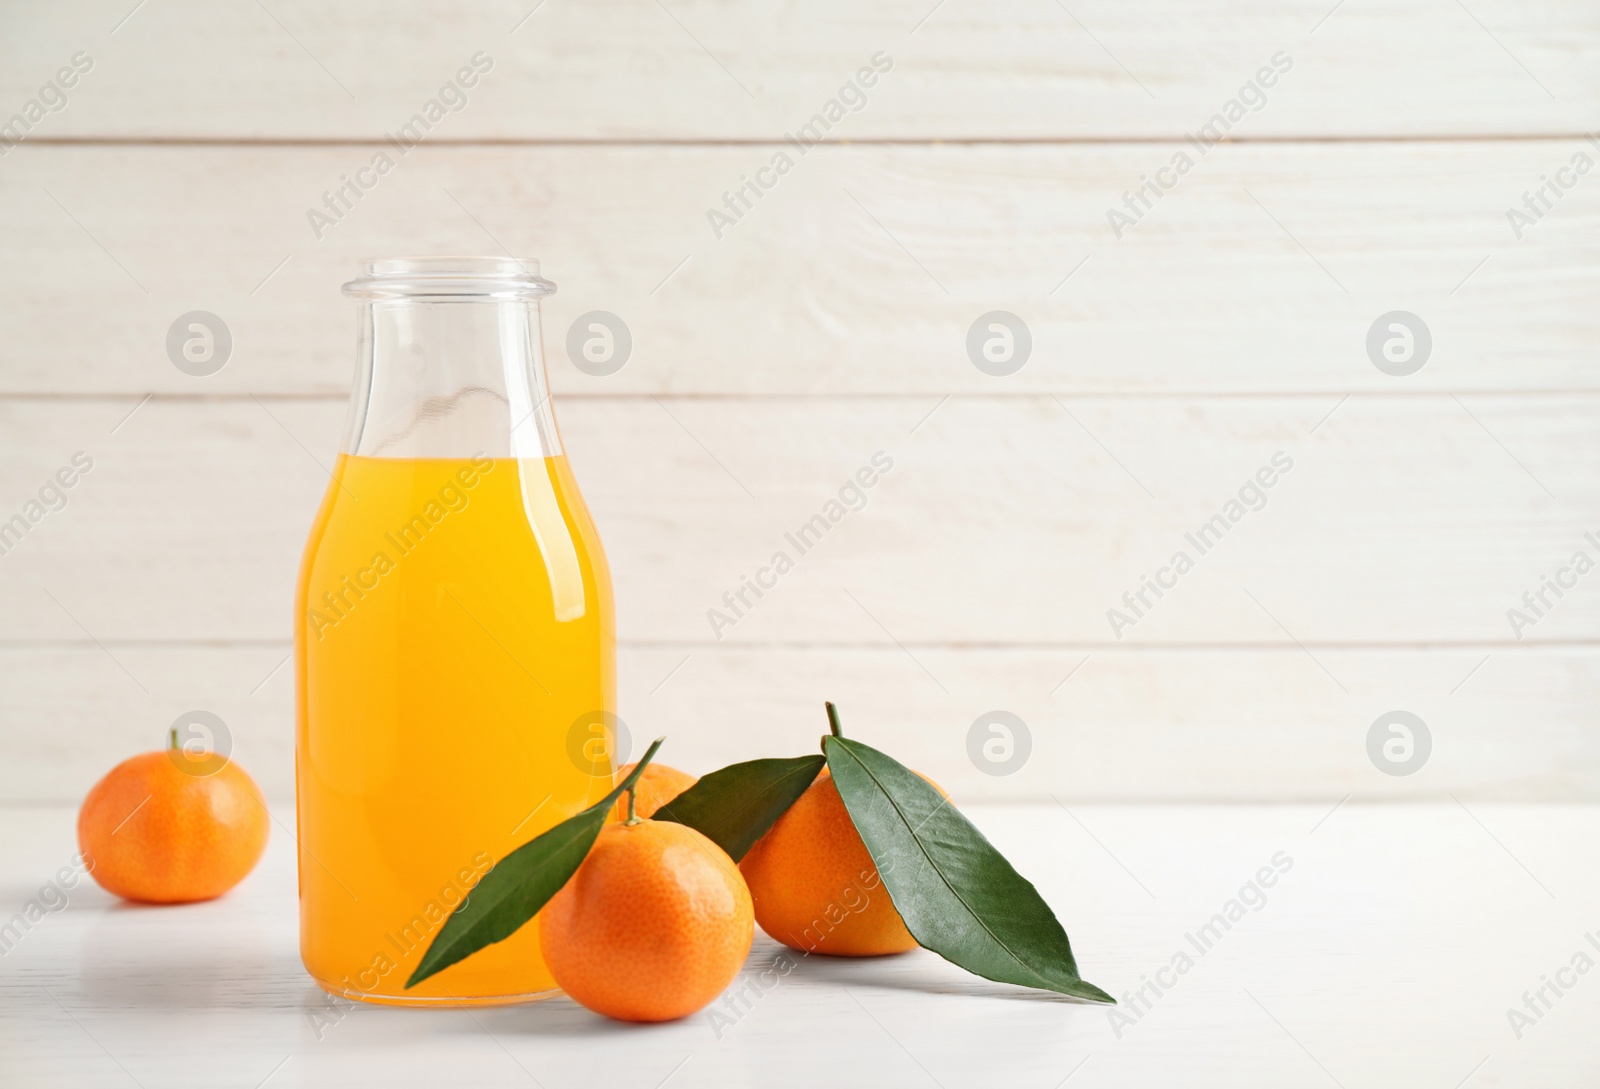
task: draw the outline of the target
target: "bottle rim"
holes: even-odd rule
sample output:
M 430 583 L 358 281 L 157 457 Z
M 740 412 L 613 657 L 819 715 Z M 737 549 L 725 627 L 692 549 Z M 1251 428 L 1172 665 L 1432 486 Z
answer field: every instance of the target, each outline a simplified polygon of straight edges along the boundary
M 554 293 L 557 285 L 539 275 L 539 261 L 531 258 L 468 256 L 413 256 L 368 259 L 362 263 L 360 275 L 341 288 L 346 295 L 361 299 L 441 299 L 534 300 Z

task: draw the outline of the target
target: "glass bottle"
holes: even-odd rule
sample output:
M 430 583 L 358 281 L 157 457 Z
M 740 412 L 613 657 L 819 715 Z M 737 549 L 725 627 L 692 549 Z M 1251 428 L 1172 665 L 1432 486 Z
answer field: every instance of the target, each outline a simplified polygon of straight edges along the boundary
M 403 986 L 447 916 L 495 861 L 610 790 L 615 691 L 613 598 L 604 554 L 563 452 L 550 406 L 540 340 L 539 299 L 555 289 L 533 262 L 500 257 L 374 260 L 344 290 L 360 303 L 360 356 L 344 444 L 306 546 L 297 591 L 297 787 L 302 962 L 321 987 L 349 999 L 408 1004 L 503 1003 L 536 999 L 555 988 L 538 948 L 538 920 L 408 991 Z

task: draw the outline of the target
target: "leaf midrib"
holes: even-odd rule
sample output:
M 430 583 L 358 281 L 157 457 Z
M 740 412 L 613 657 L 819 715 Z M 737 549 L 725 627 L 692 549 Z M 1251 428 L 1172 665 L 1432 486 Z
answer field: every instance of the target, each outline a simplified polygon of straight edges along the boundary
M 772 781 L 767 788 L 756 795 L 747 803 L 736 811 L 734 815 L 742 817 L 757 807 L 758 803 L 773 793 L 786 782 L 804 773 L 805 768 L 797 768 Z M 821 771 L 820 767 L 811 772 L 813 778 Z
M 944 875 L 921 842 L 900 806 L 891 793 L 865 763 L 845 745 L 839 745 L 841 749 L 863 770 L 878 788 L 906 827 L 908 834 L 930 867 L 970 916 L 996 944 L 1028 974 L 1049 984 L 1053 982 L 1041 974 L 1014 952 L 1008 944 L 995 933 Z M 949 804 L 946 798 L 940 806 Z
M 498 896 L 488 895 L 489 905 L 475 921 L 462 924 L 463 929 L 441 947 L 440 942 L 451 919 L 459 916 L 454 911 L 442 926 L 440 934 L 425 952 L 406 987 L 413 986 L 423 981 L 416 976 L 432 965 L 444 960 L 464 942 L 475 936 L 474 932 L 477 927 L 484 926 L 492 915 L 506 906 L 507 901 L 526 884 L 527 876 L 508 881 L 506 890 Z M 589 832 L 589 826 L 578 823 L 583 816 L 596 817 L 593 834 L 596 838 L 604 822 L 604 814 L 627 789 L 635 784 L 642 774 L 647 761 L 661 744 L 659 740 L 651 745 L 646 755 L 628 776 L 600 801 L 590 806 L 524 844 L 513 851 L 514 855 L 544 836 L 570 825 L 577 829 L 571 838 L 561 843 L 560 847 L 549 852 L 547 859 L 568 848 Z M 493 943 L 487 941 L 443 966 L 448 967 Z M 432 957 L 436 948 L 441 950 L 439 958 Z M 504 857 L 495 864 L 497 868 L 506 862 Z M 428 977 L 445 969 L 441 967 L 430 973 Z M 513 932 L 529 921 L 525 918 Z M 471 896 L 469 891 L 468 902 Z
M 733 839 L 728 830 L 738 832 L 744 827 L 741 819 L 754 810 L 784 784 L 805 773 L 807 767 L 801 766 L 784 773 L 738 808 L 730 812 L 711 829 L 718 834 L 713 837 L 707 830 L 688 823 L 681 814 L 676 813 L 672 801 L 657 811 L 657 816 L 700 831 L 717 842 L 721 846 L 724 840 Z M 826 762 L 821 763 L 811 770 L 812 780 L 816 777 Z M 753 840 L 740 855 L 747 854 L 753 845 Z M 812 760 L 812 756 L 793 758 L 802 761 Z M 768 823 L 769 829 L 778 818 Z
M 489 902 L 477 919 L 469 923 L 462 924 L 465 928 L 453 941 L 449 942 L 444 951 L 448 953 L 468 938 L 472 937 L 474 928 L 485 925 L 492 914 L 506 905 L 529 881 L 529 876 L 525 875 L 507 882 L 505 890 L 497 896 L 486 897 Z M 547 858 L 557 855 L 568 848 L 588 833 L 588 827 L 580 827 L 573 836 L 548 853 Z M 423 963 L 419 963 L 419 969 L 426 965 L 426 957 Z M 468 895 L 469 901 L 473 891 L 478 891 L 476 886 Z M 429 953 L 433 952 L 430 945 Z

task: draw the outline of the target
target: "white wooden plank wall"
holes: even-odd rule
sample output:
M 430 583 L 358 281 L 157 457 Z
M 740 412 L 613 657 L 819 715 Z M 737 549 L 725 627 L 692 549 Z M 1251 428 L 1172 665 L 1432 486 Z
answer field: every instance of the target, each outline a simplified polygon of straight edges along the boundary
M 1538 621 L 1514 633 L 1506 613 L 1600 535 L 1600 168 L 1600 9 L 1581 3 L 974 2 L 377 4 L 115 2 L 0 7 L 0 520 L 11 517 L 80 450 L 94 466 L 0 563 L 0 801 L 73 801 L 117 758 L 155 743 L 180 711 L 214 709 L 233 727 L 238 756 L 277 800 L 292 796 L 291 590 L 302 541 L 336 447 L 354 352 L 352 309 L 336 290 L 366 254 L 506 251 L 537 256 L 562 289 L 546 306 L 545 345 L 566 441 L 618 583 L 622 715 L 642 737 L 664 732 L 688 769 L 813 745 L 824 697 L 840 700 L 859 737 L 891 748 L 965 798 L 1045 800 L 1593 799 L 1600 796 L 1600 573 L 1581 576 Z M 706 615 L 878 450 L 895 466 L 853 513 L 731 629 L 715 631 Z M 1265 498 L 1130 628 L 1106 617 L 1280 451 L 1294 462 Z M 564 354 L 567 326 L 591 309 L 620 314 L 636 340 L 628 366 L 605 379 L 580 374 Z M 167 326 L 191 309 L 222 315 L 234 354 L 220 374 L 191 378 L 165 356 Z M 994 309 L 1020 315 L 1034 338 L 1028 365 L 1007 378 L 983 374 L 965 354 L 968 327 Z M 1434 753 L 1415 775 L 1382 775 L 1366 754 L 1368 726 L 1396 708 L 1425 719 Z M 1028 723 L 1034 753 L 1014 775 L 983 775 L 966 755 L 968 726 L 998 708 Z M 1421 372 L 1393 378 L 1367 358 L 1367 328 L 1394 309 L 1422 316 L 1434 345 Z M 319 239 L 306 217 L 327 191 L 386 151 L 397 164 Z M 477 55 L 480 69 L 420 144 L 402 156 L 386 140 Z M 1107 213 L 1181 152 L 1194 164 L 1119 236 Z M 706 214 L 781 151 L 793 165 L 731 226 Z M 844 108 L 821 145 L 802 152 L 787 140 L 834 99 Z M 1201 149 L 1188 139 L 1237 101 L 1224 142 Z M 13 147 L 3 125 L 42 104 Z

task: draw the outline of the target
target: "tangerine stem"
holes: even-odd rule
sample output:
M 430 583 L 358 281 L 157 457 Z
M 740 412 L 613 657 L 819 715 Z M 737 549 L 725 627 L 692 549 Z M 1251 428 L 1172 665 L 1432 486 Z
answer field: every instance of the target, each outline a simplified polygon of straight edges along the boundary
M 831 702 L 825 702 L 825 706 L 829 720 L 830 730 L 833 736 L 842 738 L 843 736 L 838 712 L 836 706 Z
M 625 824 L 630 826 L 642 823 L 642 818 L 638 817 L 635 811 L 635 788 L 630 786 L 626 792 L 627 802 L 627 817 Z
M 178 732 L 175 726 L 169 729 L 169 750 L 178 750 Z
M 632 790 L 634 785 L 642 775 L 665 740 L 664 736 L 654 740 L 632 770 L 606 797 L 608 804 L 615 802 L 621 792 L 628 792 L 630 799 L 630 805 L 632 800 Z

